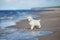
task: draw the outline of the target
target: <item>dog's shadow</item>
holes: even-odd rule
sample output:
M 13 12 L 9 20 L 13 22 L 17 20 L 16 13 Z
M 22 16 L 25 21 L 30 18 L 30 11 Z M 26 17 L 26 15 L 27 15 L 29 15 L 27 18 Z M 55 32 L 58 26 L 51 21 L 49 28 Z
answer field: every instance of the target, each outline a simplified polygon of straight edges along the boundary
M 39 27 L 38 26 L 34 26 L 34 29 L 39 29 Z
M 33 31 L 35 29 L 39 29 L 39 27 L 38 26 L 34 26 Z M 29 28 L 24 28 L 27 29 L 31 30 L 30 26 Z

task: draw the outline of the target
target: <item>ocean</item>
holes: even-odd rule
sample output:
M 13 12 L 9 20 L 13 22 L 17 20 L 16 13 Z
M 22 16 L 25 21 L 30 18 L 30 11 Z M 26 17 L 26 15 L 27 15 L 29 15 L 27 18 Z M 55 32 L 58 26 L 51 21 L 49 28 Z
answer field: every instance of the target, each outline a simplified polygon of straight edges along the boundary
M 32 13 L 41 12 L 52 11 L 50 10 L 0 10 L 0 28 L 3 29 L 9 26 L 16 25 L 16 22 L 18 22 L 22 20 L 26 19 L 26 17 L 31 16 L 34 18 L 35 17 L 39 17 L 35 15 L 32 15 Z

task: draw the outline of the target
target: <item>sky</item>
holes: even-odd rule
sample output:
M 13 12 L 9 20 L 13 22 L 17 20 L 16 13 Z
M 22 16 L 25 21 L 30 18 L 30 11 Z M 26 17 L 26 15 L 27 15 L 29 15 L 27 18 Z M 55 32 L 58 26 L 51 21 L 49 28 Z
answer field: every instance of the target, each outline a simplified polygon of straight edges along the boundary
M 42 7 L 55 6 L 60 6 L 60 0 L 0 0 L 0 10 L 17 10 L 26 9 L 30 9 L 36 7 Z

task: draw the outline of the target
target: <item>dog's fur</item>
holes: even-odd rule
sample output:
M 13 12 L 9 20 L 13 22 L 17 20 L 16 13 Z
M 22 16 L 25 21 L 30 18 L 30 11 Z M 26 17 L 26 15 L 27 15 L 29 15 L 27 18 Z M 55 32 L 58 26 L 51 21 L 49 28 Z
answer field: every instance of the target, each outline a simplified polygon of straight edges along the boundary
M 27 17 L 27 18 L 31 27 L 31 29 L 32 31 L 34 27 L 37 26 L 40 28 L 41 28 L 40 20 L 36 20 L 34 19 L 30 16 Z

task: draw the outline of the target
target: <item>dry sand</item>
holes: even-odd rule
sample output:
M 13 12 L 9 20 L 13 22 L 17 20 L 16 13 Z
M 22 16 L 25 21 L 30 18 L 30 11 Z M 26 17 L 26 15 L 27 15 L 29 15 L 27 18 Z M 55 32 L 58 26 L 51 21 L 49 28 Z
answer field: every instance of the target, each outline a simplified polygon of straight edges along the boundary
M 53 34 L 47 36 L 40 36 L 40 37 L 38 37 L 39 40 L 60 40 L 60 8 L 59 9 L 56 8 L 56 9 L 54 9 L 54 11 L 49 11 L 49 12 L 37 12 L 37 13 L 33 13 L 33 15 L 37 15 L 41 17 L 35 18 L 35 19 L 41 19 L 41 25 L 42 25 L 41 29 L 34 29 L 34 30 L 40 30 L 40 31 L 51 31 L 54 32 Z M 30 25 L 29 25 L 27 20 L 23 20 L 23 21 L 19 22 L 16 23 L 16 25 L 13 26 L 9 26 L 13 28 L 19 28 L 19 29 L 27 29 L 28 31 L 30 31 Z M 50 10 L 52 10 L 50 9 Z M 57 9 L 57 10 L 56 9 Z
M 39 37 L 40 40 L 60 40 L 60 10 L 56 10 L 55 8 L 55 11 L 48 12 L 38 13 L 36 15 L 40 16 L 42 21 L 41 20 L 42 28 L 39 30 L 49 31 L 53 31 L 54 33 L 50 35 L 46 36 Z

